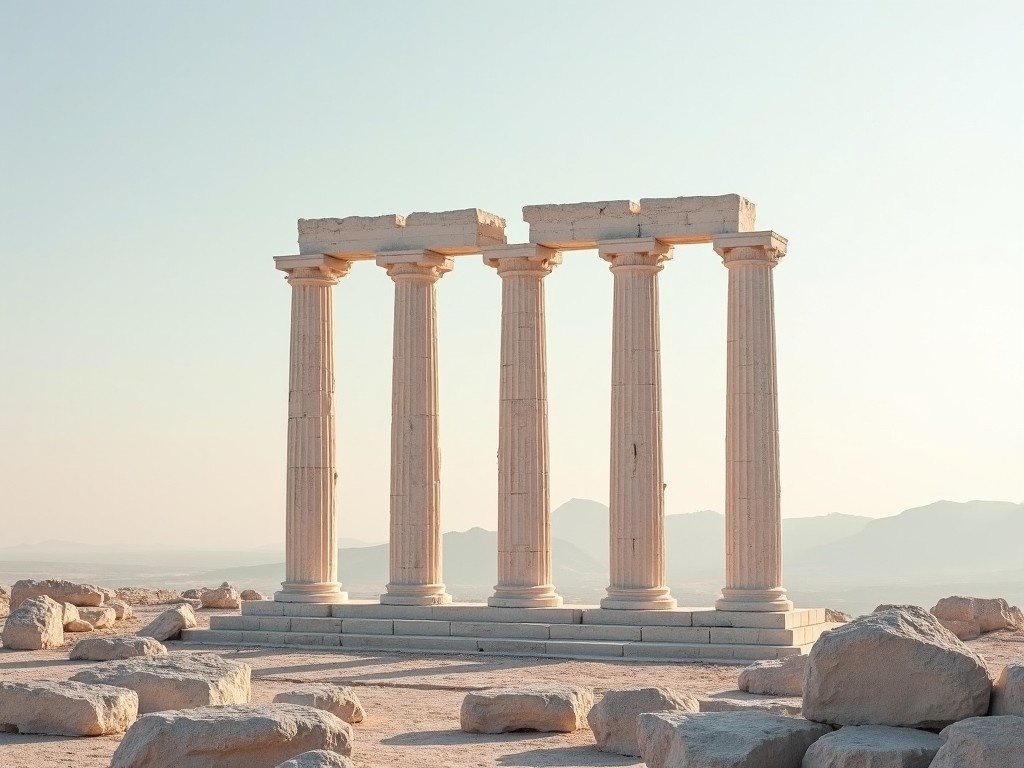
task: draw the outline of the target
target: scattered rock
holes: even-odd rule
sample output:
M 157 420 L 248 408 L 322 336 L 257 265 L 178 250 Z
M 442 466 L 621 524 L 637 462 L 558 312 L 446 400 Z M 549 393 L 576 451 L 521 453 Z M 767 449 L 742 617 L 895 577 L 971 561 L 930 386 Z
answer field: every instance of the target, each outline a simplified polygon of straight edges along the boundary
M 25 599 L 7 618 L 0 638 L 6 648 L 22 650 L 35 650 L 57 648 L 63 644 L 63 606 L 49 597 L 44 595 Z
M 203 606 L 200 599 L 185 598 L 183 597 L 174 602 L 181 605 L 186 605 L 190 607 L 194 610 L 198 610 Z
M 1006 666 L 1002 669 L 993 686 L 990 714 L 995 716 L 1008 715 L 1014 715 L 1024 717 L 1024 663 L 1014 663 Z
M 74 620 L 68 623 L 64 626 L 64 631 L 67 633 L 77 633 L 92 632 L 95 628 L 88 622 L 78 619 L 79 620 Z
M 828 725 L 753 710 L 744 712 L 692 713 L 651 713 L 639 715 L 637 730 L 641 755 L 649 768 L 766 768 L 780 766 L 796 768 L 813 742 L 832 730 Z
M 219 588 L 205 591 L 201 594 L 200 599 L 202 608 L 225 609 L 235 609 L 239 608 L 241 604 L 241 599 L 237 591 L 225 581 Z
M 982 768 L 1020 768 L 1024 749 L 1024 718 L 1012 716 L 993 716 L 964 719 L 947 727 L 939 734 L 943 743 L 929 768 Z
M 847 613 L 839 610 L 826 608 L 825 611 L 825 621 L 831 623 L 845 623 L 851 621 L 853 617 Z
M 11 594 L 8 587 L 0 585 L 0 618 L 6 617 L 10 611 L 10 604 Z
M 278 765 L 274 768 L 356 768 L 356 764 L 347 757 L 328 750 L 313 750 L 299 755 Z
M 125 689 L 102 685 L 95 686 L 72 682 L 31 681 L 27 682 L 0 682 L 0 731 L 14 729 L 21 733 L 73 736 L 99 736 L 125 732 L 137 717 L 138 699 L 135 693 Z
M 155 713 L 143 716 L 130 728 L 113 755 L 110 768 L 269 768 L 305 752 L 319 749 L 350 755 L 352 748 L 352 728 L 327 711 L 294 705 L 279 704 L 267 706 L 224 706 Z
M 205 590 L 193 588 L 186 590 L 181 593 L 181 597 L 189 599 L 200 599 L 203 591 Z
M 104 629 L 113 627 L 117 619 L 117 615 L 115 609 L 106 605 L 97 607 L 84 607 L 79 609 L 79 613 L 81 620 L 86 621 L 92 625 L 94 629 Z
M 144 713 L 200 707 L 218 704 L 248 704 L 251 693 L 251 668 L 247 664 L 226 660 L 214 654 L 194 654 L 111 661 L 91 667 L 75 674 L 71 679 L 82 682 L 119 686 L 136 691 L 139 697 L 139 712 Z
M 266 599 L 263 594 L 256 590 L 250 589 L 245 589 L 240 594 L 240 599 L 243 601 L 260 601 Z
M 841 725 L 883 725 L 926 728 L 939 728 L 961 719 L 987 713 L 991 687 L 985 662 L 940 625 L 937 619 L 925 610 L 915 607 L 899 607 L 860 617 L 843 626 L 825 632 L 813 646 L 808 657 L 802 713 L 810 720 Z
M 352 688 L 328 684 L 312 684 L 298 689 L 278 693 L 272 700 L 276 703 L 286 703 L 307 706 L 328 711 L 347 723 L 359 723 L 364 719 L 365 713 L 356 693 Z
M 116 620 L 125 620 L 133 618 L 133 611 L 130 605 L 126 602 L 118 598 L 114 598 L 105 602 L 104 605 L 114 609 L 116 616 Z
M 981 635 L 981 630 L 979 625 L 975 622 L 962 621 L 939 619 L 940 624 L 951 632 L 959 639 L 963 641 L 978 639 Z
M 800 716 L 802 712 L 802 697 L 774 697 L 753 694 L 737 690 L 731 690 L 714 693 L 698 699 L 700 712 L 724 712 L 757 710 L 781 715 Z
M 960 596 L 941 598 L 931 611 L 940 621 L 946 627 L 963 639 L 971 639 L 983 633 L 1003 629 L 1013 629 L 1024 628 L 1024 617 L 1019 608 L 1010 606 L 1004 598 L 980 598 Z
M 165 589 L 156 589 L 141 587 L 121 587 L 114 591 L 113 598 L 119 599 L 130 605 L 153 605 L 174 604 L 180 602 L 182 596 L 177 590 Z
M 637 740 L 637 716 L 642 713 L 673 711 L 694 713 L 699 711 L 698 701 L 693 696 L 658 687 L 607 690 L 603 697 L 590 709 L 587 720 L 600 750 L 628 756 L 641 756 Z
M 793 655 L 777 660 L 758 661 L 740 671 L 738 685 L 740 690 L 755 694 L 790 696 L 803 696 L 803 681 L 807 664 L 807 655 Z
M 915 729 L 868 725 L 870 726 L 846 726 L 821 738 L 812 744 L 804 756 L 801 768 L 927 768 L 941 745 L 941 739 L 937 734 Z
M 79 584 L 64 580 L 53 579 L 42 581 L 27 579 L 18 581 L 13 585 L 10 602 L 11 610 L 16 609 L 27 599 L 44 595 L 60 603 L 67 602 L 79 607 L 86 606 L 98 606 L 102 604 L 104 597 L 103 591 L 98 587 L 88 584 Z
M 460 713 L 460 724 L 463 731 L 479 733 L 501 733 L 522 730 L 531 730 L 551 732 L 572 732 L 584 726 L 587 715 L 595 702 L 591 688 L 552 684 L 554 685 L 512 686 L 467 693 L 463 701 Z
M 140 636 L 148 636 L 160 641 L 170 640 L 178 637 L 183 629 L 194 628 L 197 624 L 196 617 L 191 606 L 183 605 L 163 611 L 148 625 L 137 633 Z
M 81 617 L 77 606 L 65 602 L 61 604 L 62 606 L 62 623 L 64 627 L 73 622 L 81 620 Z
M 143 656 L 150 657 L 167 655 L 167 649 L 159 642 L 150 637 L 128 636 L 93 637 L 78 641 L 71 651 L 69 656 L 70 660 L 87 660 L 98 661 L 119 660 Z

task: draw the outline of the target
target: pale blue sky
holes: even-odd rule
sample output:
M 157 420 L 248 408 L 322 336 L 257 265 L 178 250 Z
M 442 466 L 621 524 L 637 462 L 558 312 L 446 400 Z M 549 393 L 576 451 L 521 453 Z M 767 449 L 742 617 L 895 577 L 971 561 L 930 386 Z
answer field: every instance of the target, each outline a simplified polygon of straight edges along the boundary
M 55 537 L 88 541 L 254 546 L 283 539 L 289 290 L 270 257 L 296 251 L 296 218 L 480 207 L 507 217 L 510 243 L 527 239 L 519 210 L 525 204 L 738 192 L 758 204 L 758 224 L 790 238 L 790 253 L 776 271 L 784 515 L 889 514 L 938 499 L 1024 499 L 1024 252 L 1020 243 L 1024 140 L 1024 7 L 1017 3 L 634 3 L 18 2 L 0 1 L 0 257 L 0 513 L 5 544 Z M 667 511 L 724 509 L 725 271 L 709 247 L 687 247 L 662 272 Z M 475 257 L 466 257 L 439 283 L 444 529 L 495 525 L 500 280 Z M 576 252 L 548 280 L 553 502 L 576 496 L 607 500 L 611 275 L 593 252 Z M 381 540 L 387 533 L 392 285 L 381 269 L 362 263 L 336 288 L 341 535 Z

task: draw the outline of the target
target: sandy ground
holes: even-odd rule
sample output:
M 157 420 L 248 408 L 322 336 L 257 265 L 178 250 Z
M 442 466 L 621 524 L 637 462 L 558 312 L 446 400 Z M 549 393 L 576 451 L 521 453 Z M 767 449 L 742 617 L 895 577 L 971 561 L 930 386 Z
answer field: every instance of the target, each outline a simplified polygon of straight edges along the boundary
M 458 713 L 465 691 L 521 682 L 559 682 L 590 685 L 599 693 L 609 688 L 636 685 L 661 685 L 699 696 L 735 687 L 739 667 L 713 664 L 651 664 L 620 662 L 596 662 L 491 656 L 427 655 L 333 651 L 296 651 L 273 649 L 216 648 L 168 642 L 170 653 L 216 652 L 225 657 L 244 661 L 253 667 L 253 703 L 270 703 L 275 694 L 303 682 L 328 682 L 356 686 L 368 717 L 354 728 L 354 759 L 364 768 L 429 766 L 433 768 L 492 766 L 643 766 L 640 760 L 598 752 L 589 729 L 570 734 L 521 733 L 496 735 L 463 734 L 459 729 Z M 73 738 L 0 733 L 0 768 L 49 768 L 53 766 L 106 768 L 121 737 Z M 0 648 L 0 680 L 66 679 L 91 662 L 68 661 L 68 647 L 82 637 L 135 632 L 159 612 L 160 607 L 139 607 L 135 619 L 120 623 L 117 630 L 67 636 L 67 648 L 48 651 L 12 651 Z M 1007 662 L 1024 660 L 1024 632 L 996 632 L 968 644 L 987 660 L 994 676 Z M 208 624 L 209 614 L 225 611 L 200 611 L 200 625 Z

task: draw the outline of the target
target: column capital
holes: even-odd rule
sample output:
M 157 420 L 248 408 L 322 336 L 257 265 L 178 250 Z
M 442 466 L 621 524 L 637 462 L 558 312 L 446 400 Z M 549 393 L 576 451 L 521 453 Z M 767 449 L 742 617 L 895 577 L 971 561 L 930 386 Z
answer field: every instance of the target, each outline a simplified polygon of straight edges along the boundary
M 761 266 L 774 267 L 782 257 L 786 255 L 788 239 L 770 230 L 766 231 L 724 234 L 715 236 L 713 240 L 713 249 L 722 257 L 723 263 L 727 268 L 735 266 Z
M 662 263 L 673 258 L 673 246 L 653 238 L 623 238 L 625 239 L 603 240 L 598 242 L 599 257 L 611 263 L 611 271 L 626 270 L 648 270 L 661 271 Z
M 351 270 L 351 261 L 324 254 L 310 254 L 308 255 L 291 255 L 274 257 L 275 268 L 285 272 L 287 281 L 293 285 L 319 285 L 330 286 L 335 284 Z
M 375 261 L 378 266 L 385 268 L 389 276 L 394 280 L 425 280 L 433 282 L 454 268 L 454 259 L 450 256 L 426 249 L 407 250 L 384 252 L 378 254 Z
M 562 263 L 562 252 L 541 245 L 529 243 L 489 247 L 483 249 L 483 261 L 486 265 L 497 269 L 499 276 L 514 275 L 529 275 L 543 277 L 550 273 L 554 267 Z

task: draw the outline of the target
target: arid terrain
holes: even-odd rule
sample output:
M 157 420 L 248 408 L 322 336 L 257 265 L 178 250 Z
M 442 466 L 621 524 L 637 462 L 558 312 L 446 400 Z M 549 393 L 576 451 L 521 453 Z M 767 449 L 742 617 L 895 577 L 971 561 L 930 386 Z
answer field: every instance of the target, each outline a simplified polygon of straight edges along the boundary
M 253 666 L 253 702 L 270 703 L 275 694 L 302 682 L 330 682 L 357 687 L 367 718 L 355 726 L 354 759 L 365 768 L 433 766 L 437 768 L 473 766 L 641 766 L 641 761 L 598 751 L 588 729 L 569 734 L 520 733 L 499 735 L 466 734 L 459 730 L 459 708 L 465 691 L 521 682 L 560 682 L 591 685 L 597 692 L 616 687 L 656 684 L 699 695 L 735 688 L 740 667 L 712 664 L 650 664 L 541 659 L 493 656 L 426 655 L 306 650 L 215 648 L 172 642 L 167 645 L 172 654 L 213 651 Z M 0 767 L 5 768 L 48 768 L 55 766 L 106 768 L 121 737 L 73 738 L 0 733 Z M 68 661 L 68 648 L 83 637 L 137 631 L 165 606 L 137 607 L 135 618 L 119 624 L 116 630 L 67 635 L 64 649 L 44 651 L 12 651 L 0 648 L 0 680 L 66 679 L 90 662 Z M 986 659 L 993 675 L 1008 662 L 1024 658 L 1024 632 L 999 631 L 967 644 Z M 197 611 L 201 627 L 207 625 L 211 614 L 225 611 Z

